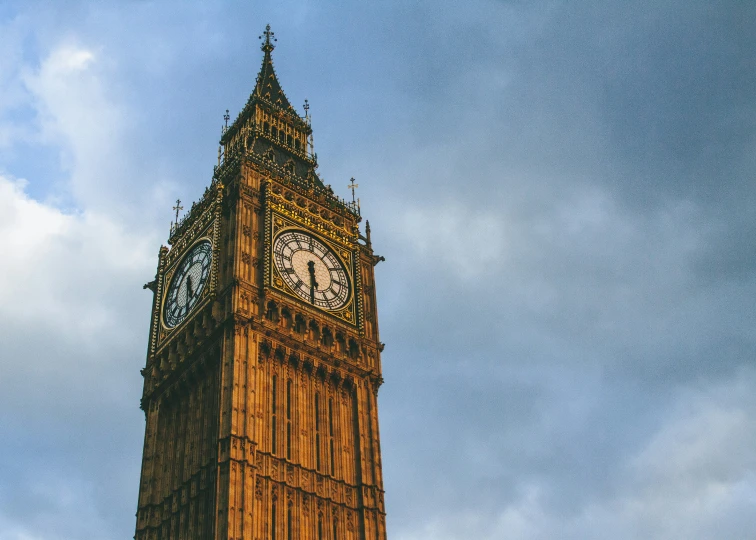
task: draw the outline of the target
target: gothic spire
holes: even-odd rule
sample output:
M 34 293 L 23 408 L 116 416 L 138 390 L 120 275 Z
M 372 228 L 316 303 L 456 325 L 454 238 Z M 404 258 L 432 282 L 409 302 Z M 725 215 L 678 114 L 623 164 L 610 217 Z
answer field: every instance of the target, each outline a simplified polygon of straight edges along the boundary
M 288 111 L 293 111 L 292 107 L 285 95 L 275 73 L 272 60 L 271 53 L 275 47 L 276 38 L 268 23 L 263 34 L 258 38 L 262 40 L 261 50 L 264 52 L 262 66 L 257 78 L 254 94 L 275 106 Z

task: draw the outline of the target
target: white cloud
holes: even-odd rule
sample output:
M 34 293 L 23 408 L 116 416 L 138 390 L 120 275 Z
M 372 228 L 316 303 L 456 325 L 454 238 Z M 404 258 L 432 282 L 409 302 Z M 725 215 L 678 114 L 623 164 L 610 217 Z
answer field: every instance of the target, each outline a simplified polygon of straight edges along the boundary
M 46 323 L 64 335 L 88 336 L 114 322 L 119 316 L 116 310 L 122 306 L 120 300 L 108 297 L 125 282 L 132 282 L 136 276 L 149 277 L 155 260 L 152 248 L 158 243 L 155 238 L 135 236 L 97 212 L 65 213 L 56 208 L 31 199 L 24 191 L 25 183 L 0 176 L 0 250 L 5 254 L 0 260 L 0 272 L 5 277 L 0 283 L 0 320 L 29 324 Z
M 37 112 L 37 127 L 42 142 L 59 148 L 61 164 L 70 174 L 68 188 L 78 204 L 88 206 L 120 205 L 118 194 L 125 178 L 133 168 L 123 150 L 129 126 L 128 113 L 119 103 L 116 88 L 110 81 L 107 64 L 102 53 L 75 44 L 65 43 L 53 48 L 36 69 L 26 68 L 23 81 L 31 96 L 31 104 Z
M 406 208 L 397 223 L 399 227 L 394 232 L 396 239 L 409 244 L 409 251 L 413 256 L 440 269 L 446 269 L 462 279 L 471 279 L 481 274 L 491 272 L 502 259 L 505 246 L 505 225 L 503 216 L 470 208 L 454 202 L 448 202 L 425 206 L 413 206 Z

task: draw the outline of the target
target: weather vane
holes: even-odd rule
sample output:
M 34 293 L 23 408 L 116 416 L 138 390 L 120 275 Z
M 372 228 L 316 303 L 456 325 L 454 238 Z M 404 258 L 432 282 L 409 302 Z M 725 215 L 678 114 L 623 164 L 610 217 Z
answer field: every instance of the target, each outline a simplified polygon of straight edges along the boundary
M 261 39 L 265 36 L 264 42 L 262 46 L 262 50 L 269 51 L 273 50 L 275 46 L 272 42 L 276 42 L 278 40 L 274 36 L 274 32 L 272 32 L 270 28 L 270 24 L 267 24 L 262 36 L 261 34 L 258 39 Z
M 347 187 L 351 190 L 352 194 L 352 205 L 356 204 L 355 195 L 355 189 L 359 187 L 359 185 L 355 183 L 355 179 L 353 177 L 350 179 L 350 183 Z

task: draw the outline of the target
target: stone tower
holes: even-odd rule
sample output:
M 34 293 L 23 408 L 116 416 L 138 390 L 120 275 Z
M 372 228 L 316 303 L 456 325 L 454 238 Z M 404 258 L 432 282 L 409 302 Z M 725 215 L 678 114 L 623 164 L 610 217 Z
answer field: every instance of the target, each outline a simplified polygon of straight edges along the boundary
M 280 87 L 271 58 L 275 40 L 267 26 L 262 42 L 263 60 L 253 93 L 234 122 L 222 132 L 222 157 L 204 194 L 171 229 L 169 246 L 160 248 L 156 280 L 145 286 L 155 292 L 141 406 L 147 414 L 135 540 L 261 540 L 386 539 L 376 394 L 382 381 L 373 266 L 382 258 L 373 254 L 368 223 L 362 236 L 359 204 L 338 198 L 316 173 L 317 157 L 312 151 L 309 115 L 298 116 Z

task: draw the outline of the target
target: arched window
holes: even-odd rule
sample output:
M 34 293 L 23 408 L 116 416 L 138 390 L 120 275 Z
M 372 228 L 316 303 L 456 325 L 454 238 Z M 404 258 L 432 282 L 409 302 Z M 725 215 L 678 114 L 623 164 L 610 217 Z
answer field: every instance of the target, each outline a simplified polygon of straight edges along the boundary
M 284 329 L 289 330 L 292 326 L 292 316 L 290 310 L 284 306 L 281 311 L 280 319 L 283 325 Z
M 299 334 L 302 334 L 306 332 L 306 322 L 304 318 L 301 314 L 297 314 L 295 317 L 295 332 Z
M 267 303 L 266 318 L 271 321 L 277 323 L 279 320 L 278 306 L 273 300 Z
M 318 324 L 314 321 L 316 320 L 311 320 L 309 326 L 310 330 L 310 334 L 309 338 L 314 341 L 319 341 L 320 337 L 320 330 Z
M 338 540 L 339 536 L 338 535 L 338 521 L 336 517 L 335 518 L 334 516 L 332 525 L 333 529 L 333 538 L 334 540 Z
M 354 339 L 349 339 L 349 356 L 352 358 L 357 358 L 359 354 L 359 346 L 357 343 Z
M 323 540 L 323 531 L 322 516 L 321 514 L 318 518 L 318 524 L 317 529 L 318 537 L 317 535 L 318 540 Z
M 323 327 L 322 334 L 321 342 L 325 347 L 330 348 L 333 344 L 333 338 L 331 330 L 327 327 Z

